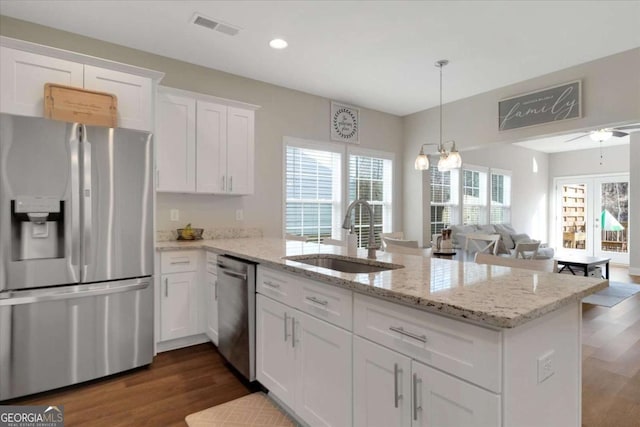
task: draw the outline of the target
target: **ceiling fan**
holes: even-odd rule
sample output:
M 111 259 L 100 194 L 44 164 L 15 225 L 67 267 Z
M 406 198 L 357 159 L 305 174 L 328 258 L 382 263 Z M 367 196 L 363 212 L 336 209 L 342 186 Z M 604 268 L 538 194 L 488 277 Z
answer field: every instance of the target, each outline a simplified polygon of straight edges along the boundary
M 640 130 L 640 124 L 621 126 L 614 128 L 603 128 L 590 131 L 586 132 L 582 135 L 575 137 L 565 141 L 568 142 L 576 140 L 584 137 L 589 136 L 593 141 L 600 142 L 606 141 L 612 137 L 624 137 L 629 135 L 629 132 L 625 132 L 625 130 Z

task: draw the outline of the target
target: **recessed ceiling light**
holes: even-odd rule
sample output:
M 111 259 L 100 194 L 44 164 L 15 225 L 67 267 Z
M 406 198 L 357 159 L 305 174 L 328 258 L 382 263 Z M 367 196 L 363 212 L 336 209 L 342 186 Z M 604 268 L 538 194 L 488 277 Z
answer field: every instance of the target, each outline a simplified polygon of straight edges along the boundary
M 287 47 L 289 45 L 288 44 L 285 40 L 277 38 L 272 40 L 269 43 L 270 47 L 274 49 L 283 49 Z

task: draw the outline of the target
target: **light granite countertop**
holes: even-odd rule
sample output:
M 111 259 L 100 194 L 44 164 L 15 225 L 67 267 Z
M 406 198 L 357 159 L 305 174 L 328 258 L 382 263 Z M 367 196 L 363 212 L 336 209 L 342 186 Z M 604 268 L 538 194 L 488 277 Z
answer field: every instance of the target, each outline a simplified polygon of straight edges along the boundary
M 305 277 L 418 308 L 494 328 L 513 328 L 581 299 L 608 286 L 607 280 L 552 273 L 546 273 L 427 257 L 381 252 L 377 252 L 377 261 L 403 265 L 404 268 L 373 273 L 345 273 L 301 263 L 282 257 L 317 253 L 347 255 L 345 247 L 270 238 L 242 238 L 238 239 L 205 240 L 189 242 L 169 241 L 156 243 L 157 251 L 199 249 L 235 256 L 273 268 L 299 274 Z M 358 258 L 366 259 L 366 249 L 358 249 Z

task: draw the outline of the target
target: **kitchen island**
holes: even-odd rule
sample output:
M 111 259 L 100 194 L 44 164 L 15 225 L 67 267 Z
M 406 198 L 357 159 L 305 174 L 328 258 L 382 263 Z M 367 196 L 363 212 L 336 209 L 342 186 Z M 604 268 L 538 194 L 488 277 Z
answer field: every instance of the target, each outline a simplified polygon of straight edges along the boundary
M 344 273 L 283 258 L 317 253 L 321 256 L 346 255 L 346 247 L 265 238 L 180 242 L 159 242 L 158 251 L 201 249 L 219 254 L 227 254 L 258 263 L 256 329 L 258 380 L 289 409 L 311 425 L 395 425 L 580 426 L 580 355 L 581 299 L 607 286 L 608 281 L 445 260 L 379 252 L 376 260 L 399 268 L 373 273 Z M 366 258 L 365 249 L 357 257 Z

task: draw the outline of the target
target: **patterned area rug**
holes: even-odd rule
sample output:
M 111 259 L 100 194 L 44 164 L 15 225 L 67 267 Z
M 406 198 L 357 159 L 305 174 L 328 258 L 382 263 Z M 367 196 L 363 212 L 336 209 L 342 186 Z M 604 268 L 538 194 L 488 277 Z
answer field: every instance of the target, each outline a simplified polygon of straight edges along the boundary
M 612 307 L 623 301 L 636 293 L 640 292 L 640 285 L 636 284 L 632 284 L 610 281 L 609 287 L 602 290 L 583 299 L 582 303 L 587 303 L 601 306 Z
M 262 392 L 258 392 L 243 397 L 187 416 L 185 420 L 189 427 L 278 427 L 296 427 L 295 423 L 282 411 Z

